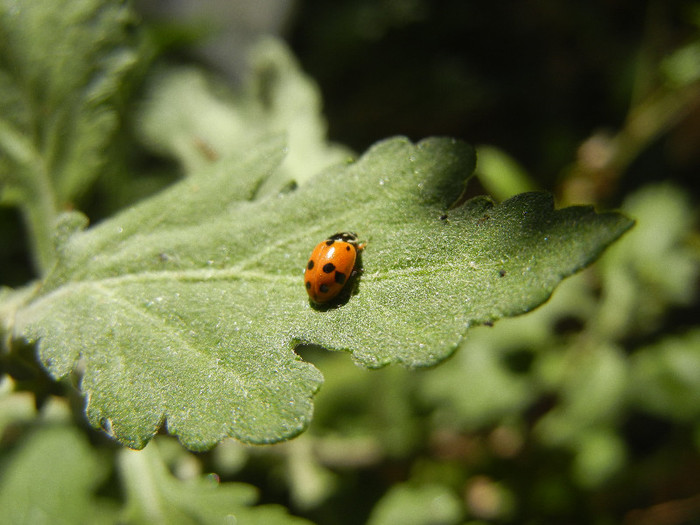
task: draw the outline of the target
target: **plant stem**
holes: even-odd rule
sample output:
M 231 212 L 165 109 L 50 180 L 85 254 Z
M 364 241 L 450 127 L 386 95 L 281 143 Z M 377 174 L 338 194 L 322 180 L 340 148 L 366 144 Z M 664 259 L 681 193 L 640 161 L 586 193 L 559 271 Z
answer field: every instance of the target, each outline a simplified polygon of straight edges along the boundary
M 54 225 L 57 213 L 57 206 L 53 185 L 41 154 L 26 136 L 7 123 L 0 122 L 0 151 L 4 152 L 15 167 L 14 171 L 8 178 L 9 183 L 3 190 L 3 198 L 5 202 L 15 204 L 21 207 L 24 221 L 28 232 L 34 265 L 38 275 L 45 276 L 53 265 L 55 258 L 55 251 L 52 238 Z
M 31 178 L 33 185 L 30 200 L 23 208 L 24 221 L 28 231 L 31 242 L 31 249 L 35 268 L 40 276 L 45 276 L 52 267 L 55 260 L 55 251 L 52 238 L 57 211 L 50 182 L 45 174 L 39 174 Z
M 150 443 L 147 448 L 139 451 L 126 449 L 122 450 L 118 457 L 118 464 L 123 486 L 126 492 L 127 504 L 127 516 L 132 519 L 136 517 L 141 518 L 145 521 L 155 523 L 160 523 L 164 521 L 164 516 L 161 499 L 158 494 L 156 477 L 153 471 L 154 464 L 159 466 L 160 462 L 154 443 Z

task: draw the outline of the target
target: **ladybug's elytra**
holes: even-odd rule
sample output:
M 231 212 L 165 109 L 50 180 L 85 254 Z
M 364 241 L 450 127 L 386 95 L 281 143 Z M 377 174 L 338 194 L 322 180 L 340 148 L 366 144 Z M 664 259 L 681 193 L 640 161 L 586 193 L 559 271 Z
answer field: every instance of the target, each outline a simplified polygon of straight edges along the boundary
M 329 237 L 317 245 L 312 252 L 307 264 L 304 277 L 305 285 L 308 294 L 312 301 L 319 304 L 325 303 L 336 297 L 344 287 L 352 275 L 359 251 L 363 249 L 365 245 L 359 243 L 357 235 L 352 232 L 340 232 Z

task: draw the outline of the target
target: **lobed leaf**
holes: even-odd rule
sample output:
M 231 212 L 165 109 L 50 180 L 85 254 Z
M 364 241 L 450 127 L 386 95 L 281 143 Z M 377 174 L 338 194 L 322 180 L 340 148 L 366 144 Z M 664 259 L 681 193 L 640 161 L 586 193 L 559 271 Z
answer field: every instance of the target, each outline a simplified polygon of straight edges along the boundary
M 192 477 L 188 479 L 180 479 L 171 473 L 164 461 L 160 448 L 155 441 L 143 451 L 122 450 L 117 460 L 126 495 L 126 504 L 120 517 L 122 522 L 139 524 L 164 523 L 191 524 L 244 523 L 254 525 L 309 525 L 309 521 L 289 515 L 283 507 L 276 505 L 253 506 L 258 497 L 254 486 L 233 482 L 219 483 L 214 475 Z
M 350 155 L 349 150 L 334 144 L 329 144 L 326 138 L 326 125 L 320 111 L 321 99 L 318 88 L 312 80 L 303 74 L 290 51 L 279 41 L 267 37 L 256 44 L 250 54 L 248 71 L 243 88 L 234 94 L 216 83 L 203 72 L 190 68 L 174 68 L 160 72 L 151 83 L 147 100 L 140 113 L 139 130 L 145 142 L 159 153 L 172 156 L 182 164 L 187 174 L 195 173 L 208 164 L 238 158 L 264 139 L 276 134 L 285 134 L 289 149 L 282 164 L 273 177 L 266 178 L 256 190 L 258 195 L 274 193 L 292 181 L 300 185 L 321 170 L 344 160 Z
M 588 206 L 554 210 L 551 196 L 539 193 L 521 194 L 498 205 L 481 196 L 449 210 L 461 193 L 476 161 L 471 146 L 449 139 L 428 139 L 416 145 L 397 137 L 378 144 L 356 162 L 320 174 L 295 191 L 249 201 L 236 180 L 264 180 L 280 164 L 282 147 L 274 143 L 259 147 L 237 165 L 184 180 L 162 194 L 85 231 L 69 236 L 60 248 L 60 262 L 35 299 L 16 314 L 16 335 L 39 341 L 40 359 L 56 378 L 64 376 L 81 360 L 88 418 L 131 447 L 142 448 L 163 423 L 189 448 L 207 448 L 227 435 L 255 443 L 277 442 L 302 432 L 312 415 L 312 396 L 321 384 L 320 372 L 294 354 L 294 347 L 302 342 L 351 353 L 358 363 L 372 368 L 394 363 L 415 367 L 434 365 L 450 356 L 471 326 L 528 311 L 545 301 L 562 278 L 582 268 L 633 224 L 616 213 L 597 214 Z M 312 247 L 331 233 L 352 229 L 367 243 L 355 292 L 345 303 L 328 308 L 312 307 L 304 290 L 301 274 Z
M 107 456 L 97 453 L 77 429 L 56 423 L 38 425 L 21 444 L 1 457 L 4 466 L 0 480 L 0 505 L 3 523 L 111 524 L 118 523 L 142 524 L 163 523 L 191 524 L 235 522 L 266 525 L 300 525 L 310 523 L 305 520 L 289 515 L 284 508 L 276 505 L 254 505 L 258 497 L 254 487 L 240 483 L 219 483 L 214 476 L 194 476 L 184 480 L 176 477 L 169 471 L 155 442 L 144 451 L 121 450 L 117 458 L 121 485 L 125 498 L 123 505 L 100 494 L 99 490 L 111 473 L 112 463 Z
M 128 45 L 127 31 L 131 15 L 123 3 L 92 0 L 45 2 L 32 0 L 19 3 L 3 0 L 0 4 L 0 80 L 3 96 L 0 102 L 0 146 L 7 154 L 6 176 L 19 176 L 14 182 L 31 190 L 31 181 L 36 170 L 44 170 L 44 175 L 51 178 L 57 203 L 68 202 L 83 190 L 98 173 L 98 168 L 104 160 L 103 152 L 118 122 L 113 100 L 122 86 L 124 77 L 136 61 L 136 54 Z
M 107 157 L 105 153 L 119 124 L 116 99 L 124 87 L 125 79 L 137 61 L 137 54 L 131 46 L 128 32 L 131 21 L 130 11 L 123 2 L 93 0 L 21 1 L 0 0 L 0 153 L 0 203 L 21 206 L 31 234 L 35 259 L 40 272 L 45 273 L 53 263 L 50 241 L 50 229 L 58 209 L 70 206 L 98 176 Z

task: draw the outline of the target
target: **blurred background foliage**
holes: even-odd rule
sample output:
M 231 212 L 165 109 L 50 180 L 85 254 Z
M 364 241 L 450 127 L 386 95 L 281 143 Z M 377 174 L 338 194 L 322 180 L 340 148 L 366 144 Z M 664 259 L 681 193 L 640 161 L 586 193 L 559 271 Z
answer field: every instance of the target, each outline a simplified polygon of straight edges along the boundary
M 185 482 L 213 472 L 220 481 L 243 481 L 258 487 L 261 502 L 286 505 L 293 514 L 324 524 L 592 523 L 679 524 L 700 522 L 700 308 L 699 296 L 700 244 L 696 211 L 700 173 L 700 3 L 689 0 L 538 1 L 513 3 L 454 0 L 200 1 L 135 2 L 148 28 L 153 61 L 202 65 L 235 87 L 245 76 L 245 55 L 261 35 L 276 34 L 286 40 L 303 69 L 319 86 L 331 140 L 358 151 L 387 136 L 402 134 L 416 140 L 429 135 L 451 135 L 478 145 L 479 163 L 469 194 L 489 193 L 497 200 L 535 188 L 554 192 L 559 206 L 575 203 L 623 209 L 638 225 L 589 269 L 564 282 L 546 305 L 529 314 L 472 330 L 453 359 L 432 370 L 384 369 L 372 372 L 354 366 L 348 357 L 309 347 L 298 351 L 321 370 L 325 377 L 310 430 L 282 446 L 248 447 L 228 440 L 209 453 L 192 455 L 164 436 L 157 439 L 158 452 L 148 460 L 167 464 L 171 476 Z M 45 425 L 78 425 L 84 432 L 60 431 L 61 444 L 76 440 L 74 464 L 92 473 L 98 460 L 103 472 L 90 481 L 77 469 L 75 490 L 98 494 L 100 503 L 129 500 L 129 519 L 147 521 L 133 492 L 139 470 L 130 457 L 79 421 L 80 403 L 70 385 L 52 385 L 31 367 L 13 364 L 13 382 L 35 393 L 37 400 L 11 391 L 7 378 L 0 397 L 0 433 L 4 464 L 17 466 L 22 434 Z M 173 181 L 177 166 L 154 151 L 132 146 L 139 114 L 126 112 L 121 160 L 78 205 L 96 219 Z M 12 209 L 0 209 L 4 282 L 14 286 L 32 278 L 21 226 Z M 36 417 L 35 409 L 57 404 L 56 394 L 78 408 L 69 415 Z M 143 94 L 136 79 L 132 98 Z M 145 174 L 127 181 L 122 173 Z

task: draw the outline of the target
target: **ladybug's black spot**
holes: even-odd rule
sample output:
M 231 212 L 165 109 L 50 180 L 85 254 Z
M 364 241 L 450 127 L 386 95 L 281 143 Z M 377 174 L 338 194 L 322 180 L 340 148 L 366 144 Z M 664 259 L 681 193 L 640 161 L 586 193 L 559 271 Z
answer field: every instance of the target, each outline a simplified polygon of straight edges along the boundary
M 313 260 L 309 260 L 307 266 L 307 270 L 309 270 L 313 269 L 314 265 L 314 261 Z
M 310 281 L 306 281 L 306 284 L 305 282 L 306 289 L 310 289 L 311 287 L 311 283 Z
M 341 284 L 343 284 L 344 283 L 346 279 L 346 275 L 344 273 L 340 272 L 336 272 L 334 278 L 336 283 Z
M 321 293 L 327 293 L 329 289 L 328 285 L 324 283 L 320 285 L 319 289 Z
M 328 246 L 332 246 L 330 245 L 334 244 L 335 240 L 333 239 L 329 239 L 325 241 L 325 244 Z
M 351 249 L 349 245 L 347 246 L 346 247 L 346 251 L 350 251 Z
M 323 266 L 323 272 L 328 274 L 332 273 L 335 269 L 336 268 L 334 264 L 332 263 L 328 263 Z

